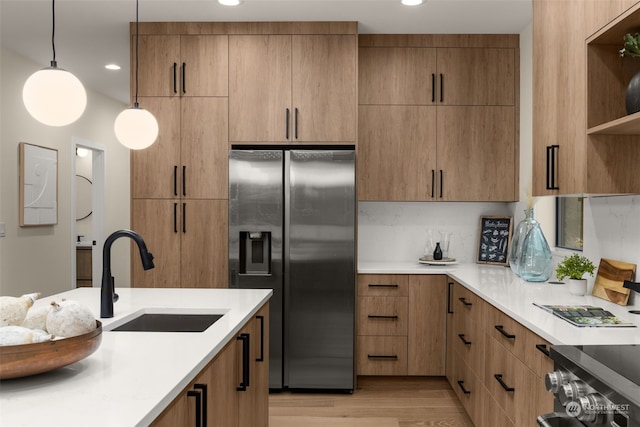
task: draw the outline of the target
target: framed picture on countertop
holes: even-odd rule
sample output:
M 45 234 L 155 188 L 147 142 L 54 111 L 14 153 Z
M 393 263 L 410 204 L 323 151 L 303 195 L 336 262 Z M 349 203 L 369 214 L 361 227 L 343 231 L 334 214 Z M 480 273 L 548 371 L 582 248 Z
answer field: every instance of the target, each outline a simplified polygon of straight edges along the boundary
M 509 253 L 511 241 L 512 228 L 513 218 L 509 216 L 481 216 L 478 244 L 477 263 L 502 265 L 509 266 Z

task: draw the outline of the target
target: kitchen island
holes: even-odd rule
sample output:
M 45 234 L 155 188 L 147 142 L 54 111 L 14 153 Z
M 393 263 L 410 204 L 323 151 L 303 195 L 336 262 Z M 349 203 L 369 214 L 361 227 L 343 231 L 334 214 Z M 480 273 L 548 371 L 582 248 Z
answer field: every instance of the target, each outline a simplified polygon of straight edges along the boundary
M 487 302 L 551 343 L 569 345 L 614 344 L 640 344 L 640 315 L 628 313 L 632 309 L 640 310 L 640 298 L 632 298 L 633 305 L 621 306 L 588 294 L 584 296 L 571 295 L 564 284 L 537 283 L 527 282 L 514 274 L 510 268 L 504 266 L 466 263 L 444 266 L 432 266 L 420 264 L 416 262 L 362 262 L 358 264 L 358 274 L 426 274 L 447 275 Z M 545 305 L 591 305 L 604 308 L 619 318 L 633 323 L 637 327 L 577 327 L 538 307 L 533 303 Z
M 114 306 L 114 318 L 101 320 L 103 328 L 101 345 L 92 355 L 71 365 L 43 374 L 0 382 L 0 425 L 13 427 L 24 426 L 147 426 L 162 413 L 239 332 L 268 301 L 272 294 L 271 290 L 208 289 L 142 289 L 118 288 L 119 300 Z M 125 332 L 108 330 L 130 319 L 134 313 L 157 312 L 223 314 L 221 318 L 203 332 Z M 100 288 L 82 288 L 37 300 L 35 307 L 65 298 L 81 302 L 89 306 L 98 318 L 100 310 Z

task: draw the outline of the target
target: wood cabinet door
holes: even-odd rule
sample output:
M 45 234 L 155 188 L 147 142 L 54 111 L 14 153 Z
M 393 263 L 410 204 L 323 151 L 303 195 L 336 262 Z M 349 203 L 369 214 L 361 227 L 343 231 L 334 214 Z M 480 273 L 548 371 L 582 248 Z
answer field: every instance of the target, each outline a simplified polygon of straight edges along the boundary
M 182 96 L 228 96 L 228 35 L 182 35 L 180 39 L 180 55 L 181 59 L 180 70 L 181 81 L 179 87 Z
M 138 84 L 138 96 L 179 96 L 178 88 L 180 51 L 180 36 L 152 35 L 140 35 L 138 42 L 138 63 L 139 67 Z M 132 100 L 135 96 L 136 40 L 135 34 L 131 39 L 131 80 Z
M 443 275 L 410 275 L 409 280 L 409 311 L 408 334 L 408 375 L 419 375 L 440 376 L 445 375 L 445 362 L 447 341 L 446 337 L 447 295 L 447 278 Z
M 207 409 L 206 413 L 207 417 L 206 427 L 238 427 L 238 413 L 239 407 L 238 392 L 235 390 L 238 385 L 238 378 L 237 361 L 239 356 L 237 343 L 234 338 L 216 357 L 212 363 L 206 368 L 201 373 L 195 380 L 195 384 L 205 384 L 207 387 Z M 191 424 L 175 424 L 187 426 Z
M 188 200 L 180 201 L 181 214 L 184 219 L 179 225 L 179 232 L 181 240 L 181 251 L 178 257 L 181 261 L 181 287 L 192 288 L 228 288 L 228 200 Z
M 269 403 L 268 399 L 269 381 L 268 333 L 269 323 L 269 305 L 267 302 L 241 332 L 250 334 L 250 384 L 246 391 L 238 391 L 239 403 L 239 427 L 268 427 L 269 419 Z
M 229 140 L 233 142 L 286 142 L 292 138 L 289 128 L 293 115 L 291 108 L 291 35 L 242 35 L 240 36 L 229 36 Z M 289 109 L 289 115 L 287 119 L 287 109 Z
M 292 37 L 292 62 L 293 112 L 293 142 L 356 142 L 357 111 L 356 37 L 352 35 L 297 35 Z
M 226 199 L 228 195 L 228 117 L 227 98 L 201 97 L 191 97 L 181 99 L 181 142 L 179 192 L 181 197 L 192 199 Z
M 499 48 L 484 48 L 480 49 L 458 48 L 438 48 L 437 53 L 437 100 L 440 105 L 515 105 L 517 96 L 515 92 L 516 82 L 519 77 L 516 65 L 516 49 Z
M 482 107 L 437 107 L 438 162 L 438 199 L 452 201 L 517 201 L 517 184 L 518 158 L 516 157 L 515 108 L 502 106 Z
M 427 105 L 436 104 L 436 48 L 381 47 L 359 47 L 358 68 L 359 104 Z
M 359 109 L 359 151 L 357 161 L 358 200 L 401 201 L 419 201 L 432 200 L 435 191 L 436 149 L 436 107 L 418 106 L 363 106 Z
M 179 98 L 159 97 L 145 97 L 139 99 L 140 107 L 146 109 L 154 115 L 159 125 L 159 132 L 157 140 L 149 147 L 143 150 L 131 150 L 131 198 L 175 198 L 179 197 L 178 186 L 180 155 L 180 102 Z
M 180 236 L 178 232 L 178 224 L 180 220 L 180 214 L 177 201 L 154 199 L 132 199 L 131 205 L 132 216 L 131 221 L 132 229 L 136 230 L 145 240 L 148 250 L 153 254 L 155 267 L 150 270 L 144 271 L 141 264 L 138 248 L 135 244 L 131 242 L 131 260 L 132 278 L 131 283 L 132 287 L 172 288 L 180 286 Z

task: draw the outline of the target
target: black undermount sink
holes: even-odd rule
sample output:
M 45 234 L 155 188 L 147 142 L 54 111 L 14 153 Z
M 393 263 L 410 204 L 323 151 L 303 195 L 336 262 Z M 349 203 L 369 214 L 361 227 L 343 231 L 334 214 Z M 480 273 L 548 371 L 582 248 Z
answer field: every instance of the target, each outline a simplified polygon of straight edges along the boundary
M 162 332 L 203 332 L 224 315 L 218 314 L 186 314 L 164 313 L 145 313 L 111 330 L 112 331 Z

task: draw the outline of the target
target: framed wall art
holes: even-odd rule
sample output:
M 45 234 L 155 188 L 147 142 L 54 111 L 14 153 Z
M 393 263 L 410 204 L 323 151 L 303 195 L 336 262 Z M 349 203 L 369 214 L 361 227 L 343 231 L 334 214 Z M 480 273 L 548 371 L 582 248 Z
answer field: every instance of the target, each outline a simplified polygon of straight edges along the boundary
M 21 142 L 19 146 L 19 204 L 20 208 L 19 221 L 20 226 L 40 226 L 57 224 L 57 185 L 58 151 L 54 149 Z
M 478 246 L 477 263 L 495 264 L 508 266 L 509 262 L 509 252 L 511 240 L 512 224 L 512 217 L 504 216 L 481 216 Z

